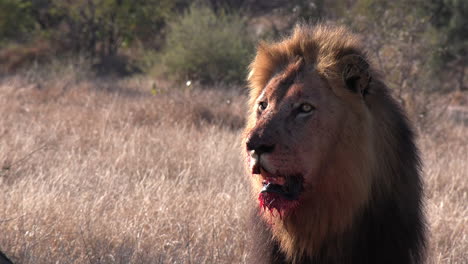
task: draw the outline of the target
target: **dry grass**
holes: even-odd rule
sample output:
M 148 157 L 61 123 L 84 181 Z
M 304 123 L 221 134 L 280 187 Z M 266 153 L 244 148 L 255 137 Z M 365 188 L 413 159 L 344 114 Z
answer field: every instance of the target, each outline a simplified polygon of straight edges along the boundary
M 239 141 L 245 97 L 238 92 L 201 90 L 196 91 L 164 89 L 164 84 L 157 83 L 156 95 L 152 95 L 153 81 L 146 78 L 137 78 L 125 81 L 80 79 L 66 73 L 46 80 L 25 80 L 23 75 L 14 76 L 0 80 L 0 244 L 1 249 L 15 261 L 23 263 L 243 263 L 247 226 L 243 219 L 247 205 L 248 187 L 244 180 Z M 434 125 L 435 131 L 423 131 L 419 139 L 424 154 L 427 189 L 427 208 L 432 232 L 430 254 L 431 263 L 466 263 L 468 259 L 467 217 L 468 129 L 445 120 Z

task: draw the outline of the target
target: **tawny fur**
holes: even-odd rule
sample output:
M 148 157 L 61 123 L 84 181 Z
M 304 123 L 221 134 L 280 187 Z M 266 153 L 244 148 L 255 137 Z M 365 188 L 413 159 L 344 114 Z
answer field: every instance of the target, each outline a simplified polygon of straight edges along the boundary
M 423 260 L 425 239 L 424 219 L 421 202 L 422 190 L 418 152 L 414 144 L 412 132 L 402 111 L 393 99 L 378 73 L 370 64 L 359 38 L 344 27 L 320 25 L 313 27 L 303 25 L 296 27 L 291 37 L 277 43 L 260 45 L 256 56 L 250 67 L 249 81 L 250 89 L 250 115 L 245 131 L 245 139 L 260 130 L 264 132 L 274 126 L 257 118 L 256 105 L 259 97 L 274 97 L 279 89 L 285 89 L 283 97 L 295 93 L 294 89 L 277 84 L 299 73 L 299 65 L 304 66 L 305 77 L 295 77 L 295 82 L 312 87 L 321 87 L 335 106 L 345 106 L 352 120 L 345 120 L 340 127 L 341 131 L 331 131 L 328 136 L 337 138 L 329 141 L 339 145 L 329 146 L 326 159 L 331 164 L 320 164 L 319 175 L 313 177 L 313 184 L 306 185 L 301 204 L 290 216 L 282 217 L 263 211 L 257 217 L 265 237 L 261 245 L 269 248 L 259 250 L 262 256 L 270 254 L 270 261 L 298 263 L 313 261 L 320 263 L 356 263 L 352 260 L 363 260 L 374 261 L 368 252 L 354 252 L 353 244 L 363 243 L 363 248 L 373 248 L 364 243 L 375 235 L 373 229 L 367 230 L 365 226 L 381 221 L 382 216 L 377 214 L 380 204 L 390 204 L 389 208 L 397 207 L 401 223 L 382 223 L 382 227 L 414 228 L 407 255 L 402 248 L 401 258 L 411 263 L 419 263 Z M 366 87 L 365 91 L 349 91 L 343 77 L 348 65 L 356 66 L 358 78 L 358 87 Z M 254 199 L 262 186 L 260 177 L 251 177 Z M 279 133 L 271 133 L 274 141 L 284 142 Z M 397 230 L 398 236 L 403 236 L 405 230 Z M 389 238 L 389 242 L 400 239 L 405 237 Z M 360 237 L 361 229 L 369 233 Z M 252 257 L 257 263 L 260 258 Z M 276 127 L 283 125 L 275 122 Z M 361 63 L 366 65 L 351 65 Z

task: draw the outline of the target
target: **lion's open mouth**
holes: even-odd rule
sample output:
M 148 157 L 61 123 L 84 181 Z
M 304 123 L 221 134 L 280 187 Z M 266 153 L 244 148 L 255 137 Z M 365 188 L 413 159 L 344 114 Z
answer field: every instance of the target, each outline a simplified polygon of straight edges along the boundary
M 260 192 L 258 197 L 260 205 L 262 208 L 270 210 L 272 212 L 275 208 L 281 215 L 285 212 L 287 212 L 294 208 L 298 205 L 298 201 L 303 188 L 303 178 L 300 174 L 296 175 L 289 175 L 285 176 L 279 175 L 273 175 L 262 168 L 259 168 L 259 173 L 263 179 L 262 183 L 263 187 Z
M 280 177 L 272 178 L 268 177 L 262 181 L 263 187 L 260 193 L 266 193 L 277 194 L 288 200 L 298 200 L 299 196 L 302 189 L 302 177 L 298 176 L 290 176 L 284 177 L 278 176 Z

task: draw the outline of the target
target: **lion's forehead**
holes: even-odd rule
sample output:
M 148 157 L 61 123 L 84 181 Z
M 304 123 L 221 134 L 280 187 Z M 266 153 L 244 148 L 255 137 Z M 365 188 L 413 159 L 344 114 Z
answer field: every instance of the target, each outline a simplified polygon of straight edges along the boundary
M 318 73 L 314 72 L 310 72 L 307 77 L 299 78 L 290 83 L 282 83 L 280 77 L 274 77 L 260 94 L 258 100 L 267 100 L 276 105 L 286 105 L 286 109 L 291 106 L 295 106 L 295 104 L 300 104 L 305 102 L 316 103 L 324 98 L 324 93 L 326 92 L 324 83 Z

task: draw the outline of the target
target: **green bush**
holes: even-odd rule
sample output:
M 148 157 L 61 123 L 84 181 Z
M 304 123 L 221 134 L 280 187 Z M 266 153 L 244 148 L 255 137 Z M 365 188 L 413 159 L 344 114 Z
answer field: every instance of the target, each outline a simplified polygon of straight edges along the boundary
M 0 40 L 8 38 L 12 38 L 19 37 L 24 33 L 31 31 L 34 27 L 34 23 L 33 18 L 30 11 L 31 4 L 27 1 L 15 0 L 0 0 Z
M 166 45 L 161 56 L 164 67 L 168 74 L 179 79 L 189 79 L 196 80 L 206 83 L 221 82 L 238 83 L 245 79 L 247 66 L 253 54 L 253 43 L 247 33 L 245 20 L 238 14 L 221 11 L 217 14 L 208 7 L 192 5 L 183 16 L 169 23 L 169 31 L 166 40 Z
M 53 5 L 49 12 L 63 18 L 62 22 L 67 25 L 68 30 L 64 32 L 58 31 L 57 37 L 67 40 L 75 51 L 88 53 L 92 55 L 99 55 L 103 58 L 116 55 L 121 47 L 128 46 L 135 38 L 144 37 L 148 35 L 157 33 L 164 23 L 164 21 L 169 15 L 174 3 L 170 0 L 87 0 L 76 0 L 72 1 L 52 0 Z

